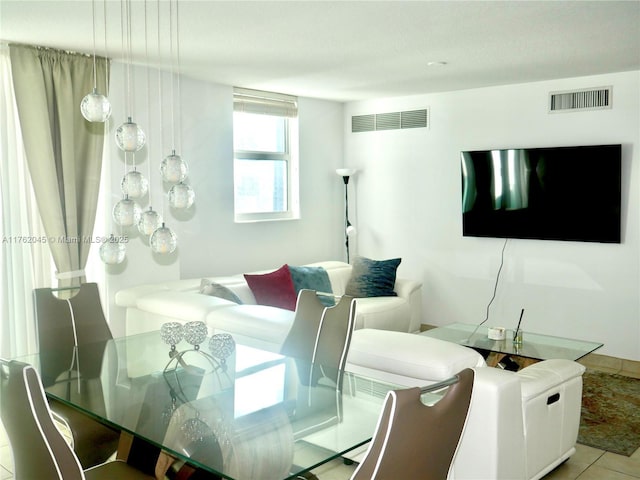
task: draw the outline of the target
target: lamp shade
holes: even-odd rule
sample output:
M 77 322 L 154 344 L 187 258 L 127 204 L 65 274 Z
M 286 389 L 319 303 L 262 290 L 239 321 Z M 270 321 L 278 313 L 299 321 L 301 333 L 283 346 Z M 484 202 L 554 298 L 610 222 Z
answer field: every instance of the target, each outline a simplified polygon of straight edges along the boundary
M 345 177 L 349 177 L 354 175 L 357 171 L 356 169 L 342 168 L 338 168 L 340 169 L 336 169 L 336 173 L 340 176 Z

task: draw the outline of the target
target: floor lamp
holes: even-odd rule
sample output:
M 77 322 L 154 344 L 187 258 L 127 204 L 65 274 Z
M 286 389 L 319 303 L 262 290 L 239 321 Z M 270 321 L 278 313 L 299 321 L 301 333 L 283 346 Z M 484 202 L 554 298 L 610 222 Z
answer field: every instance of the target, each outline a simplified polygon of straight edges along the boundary
M 345 222 L 344 226 L 345 244 L 347 259 L 347 263 L 350 263 L 349 241 L 349 237 L 355 233 L 355 227 L 353 227 L 349 220 L 348 186 L 349 181 L 350 177 L 357 173 L 355 169 L 342 168 L 335 170 L 337 174 L 342 177 L 344 183 L 345 191 Z

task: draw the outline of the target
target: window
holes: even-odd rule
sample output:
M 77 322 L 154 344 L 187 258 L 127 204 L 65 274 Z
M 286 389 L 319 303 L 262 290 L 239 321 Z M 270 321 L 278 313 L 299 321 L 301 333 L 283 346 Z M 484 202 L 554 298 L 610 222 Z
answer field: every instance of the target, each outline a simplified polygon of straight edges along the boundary
M 266 92 L 235 88 L 234 93 L 234 117 L 233 121 L 234 141 L 234 199 L 235 221 L 242 222 L 299 218 L 297 139 L 297 98 L 291 96 Z

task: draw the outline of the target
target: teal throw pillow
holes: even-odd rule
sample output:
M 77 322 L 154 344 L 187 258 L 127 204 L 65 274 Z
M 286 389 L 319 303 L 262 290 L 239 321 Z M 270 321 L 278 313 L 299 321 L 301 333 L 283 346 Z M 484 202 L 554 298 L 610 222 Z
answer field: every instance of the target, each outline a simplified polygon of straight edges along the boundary
M 345 289 L 345 294 L 355 297 L 369 297 L 398 296 L 394 290 L 396 277 L 396 272 L 398 267 L 401 262 L 400 258 L 391 259 L 378 261 L 363 257 L 357 257 L 353 263 L 352 275 Z
M 323 267 L 303 266 L 293 266 L 289 265 L 289 268 L 296 293 L 303 289 L 308 289 L 330 295 L 317 295 L 322 304 L 326 306 L 335 306 L 335 301 L 331 284 L 328 274 Z

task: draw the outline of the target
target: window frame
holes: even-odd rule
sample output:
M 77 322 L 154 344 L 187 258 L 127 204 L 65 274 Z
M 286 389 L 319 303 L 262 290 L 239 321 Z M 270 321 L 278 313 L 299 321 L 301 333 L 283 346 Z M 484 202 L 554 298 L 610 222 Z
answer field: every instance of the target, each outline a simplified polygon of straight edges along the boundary
M 298 131 L 297 97 L 269 92 L 237 88 L 234 88 L 234 113 L 233 130 L 237 128 L 235 118 L 236 113 L 264 114 L 283 118 L 285 122 L 284 135 L 284 152 L 278 152 L 255 150 L 236 150 L 234 141 L 233 171 L 234 221 L 238 223 L 300 219 L 299 198 Z M 284 161 L 286 166 L 286 210 L 274 212 L 254 212 L 242 213 L 237 211 L 236 203 L 236 193 L 238 186 L 236 180 L 236 164 L 238 160 L 247 161 Z

